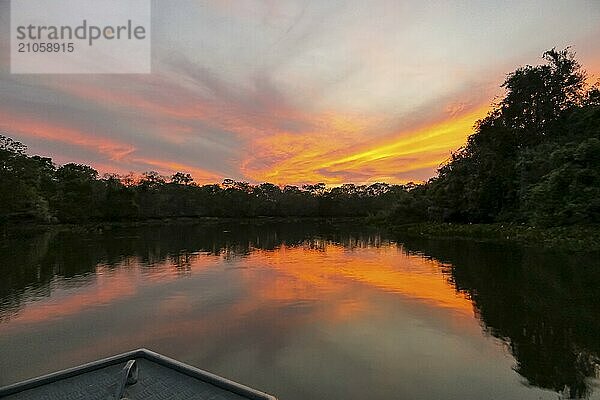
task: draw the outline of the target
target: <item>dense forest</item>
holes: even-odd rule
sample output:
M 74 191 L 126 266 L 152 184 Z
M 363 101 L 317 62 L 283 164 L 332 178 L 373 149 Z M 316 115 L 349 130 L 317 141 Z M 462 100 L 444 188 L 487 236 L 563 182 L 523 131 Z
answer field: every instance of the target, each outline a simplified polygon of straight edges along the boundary
M 198 185 L 183 171 L 166 178 L 153 171 L 138 176 L 101 175 L 89 166 L 71 163 L 57 167 L 50 158 L 28 155 L 24 144 L 0 135 L 0 222 L 22 221 L 74 223 L 101 221 L 125 221 L 175 217 L 338 216 L 379 216 L 394 224 L 430 221 L 468 223 L 511 222 L 547 226 L 600 223 L 600 90 L 598 85 L 587 85 L 588 78 L 570 50 L 553 50 L 545 52 L 543 65 L 522 67 L 509 74 L 502 86 L 505 90 L 504 96 L 495 103 L 487 116 L 475 124 L 474 132 L 463 147 L 439 168 L 437 176 L 422 184 L 392 185 L 381 183 L 366 185 L 345 184 L 338 187 L 328 187 L 324 184 L 282 187 L 268 183 L 256 185 L 227 179 L 220 184 Z
M 108 174 L 100 177 L 97 171 L 89 166 L 71 163 L 56 167 L 50 158 L 27 155 L 25 145 L 0 135 L 0 218 L 6 221 L 39 221 L 69 223 L 104 221 L 125 221 L 180 217 L 201 217 L 205 216 L 224 217 L 289 216 L 317 217 L 324 216 L 365 216 L 385 210 L 406 196 L 410 187 L 397 185 L 379 184 L 360 186 L 350 184 L 328 189 L 324 184 L 280 187 L 269 183 L 257 185 L 227 179 L 221 184 L 197 185 L 189 174 L 179 172 L 170 177 L 164 177 L 155 172 L 144 173 L 139 177 Z
M 486 117 L 476 122 L 474 132 L 463 147 L 453 154 L 448 162 L 441 166 L 436 177 L 412 190 L 407 203 L 396 205 L 391 217 L 397 223 L 411 219 L 442 222 L 479 223 L 504 222 L 525 223 L 542 226 L 559 226 L 600 222 L 600 92 L 598 84 L 588 86 L 588 78 L 569 48 L 559 51 L 554 49 L 543 53 L 544 64 L 537 66 L 525 66 L 509 74 L 502 86 L 505 90 L 505 96 L 496 102 Z

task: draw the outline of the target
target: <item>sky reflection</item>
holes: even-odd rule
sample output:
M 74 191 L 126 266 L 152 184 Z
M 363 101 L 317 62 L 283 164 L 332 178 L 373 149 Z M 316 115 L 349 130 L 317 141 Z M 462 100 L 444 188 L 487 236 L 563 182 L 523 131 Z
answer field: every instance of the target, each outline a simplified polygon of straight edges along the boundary
M 467 291 L 457 291 L 450 275 L 451 265 L 407 251 L 405 247 L 375 234 L 339 238 L 302 231 L 295 235 L 282 228 L 243 231 L 236 236 L 219 227 L 209 228 L 184 228 L 178 236 L 143 230 L 135 235 L 113 233 L 101 239 L 87 241 L 99 249 L 89 248 L 68 263 L 57 251 L 68 253 L 81 249 L 77 236 L 53 237 L 47 246 L 47 255 L 29 261 L 38 267 L 38 283 L 29 282 L 21 292 L 16 286 L 2 289 L 19 298 L 20 305 L 0 321 L 1 385 L 134 348 L 145 347 L 279 395 L 281 399 L 386 398 L 482 398 L 523 399 L 556 398 L 556 393 L 523 385 L 523 378 L 512 369 L 515 363 L 504 342 L 487 334 Z M 47 283 L 39 280 L 47 262 L 58 259 L 64 260 Z M 29 296 L 34 286 L 44 289 L 35 296 Z M 154 241 L 144 239 L 150 234 Z

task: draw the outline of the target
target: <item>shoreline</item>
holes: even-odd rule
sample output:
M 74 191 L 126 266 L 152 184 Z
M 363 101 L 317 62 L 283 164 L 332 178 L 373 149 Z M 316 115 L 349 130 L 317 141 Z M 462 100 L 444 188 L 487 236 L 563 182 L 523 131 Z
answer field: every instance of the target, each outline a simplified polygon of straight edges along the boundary
M 34 222 L 22 223 L 7 223 L 0 225 L 0 238 L 26 233 L 32 233 L 50 231 L 70 231 L 92 233 L 100 233 L 114 229 L 160 226 L 165 225 L 209 225 L 230 224 L 251 225 L 293 223 L 359 224 L 383 229 L 393 236 L 399 238 L 405 237 L 412 238 L 465 240 L 485 242 L 512 243 L 528 247 L 536 246 L 548 249 L 584 252 L 600 252 L 600 225 L 581 225 L 561 227 L 551 227 L 543 228 L 517 224 L 499 223 L 485 224 L 425 223 L 397 224 L 391 225 L 381 220 L 376 220 L 370 217 L 283 217 L 263 216 L 261 217 L 178 217 L 129 221 L 95 221 L 83 223 L 38 223 Z
M 543 228 L 514 224 L 464 224 L 442 223 L 415 223 L 417 224 L 395 225 L 389 227 L 390 232 L 396 236 L 415 237 L 435 239 L 471 240 L 483 242 L 497 242 L 512 243 L 528 247 L 540 247 L 546 249 L 582 252 L 600 252 L 600 225 L 581 225 Z
M 151 219 L 128 221 L 92 221 L 77 223 L 51 223 L 29 222 L 13 222 L 0 224 L 0 233 L 29 232 L 55 230 L 97 232 L 114 229 L 167 225 L 214 225 L 232 223 L 244 225 L 251 224 L 256 225 L 278 223 L 312 222 L 317 223 L 365 223 L 368 217 L 316 217 L 294 216 L 286 217 L 261 216 L 257 217 L 176 217 Z

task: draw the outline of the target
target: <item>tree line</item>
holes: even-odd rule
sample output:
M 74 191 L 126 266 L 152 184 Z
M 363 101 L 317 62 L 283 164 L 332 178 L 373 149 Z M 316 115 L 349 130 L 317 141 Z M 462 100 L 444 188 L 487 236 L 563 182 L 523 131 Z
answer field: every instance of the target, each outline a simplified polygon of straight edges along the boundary
M 25 145 L 4 136 L 0 136 L 0 219 L 7 221 L 37 221 L 71 223 L 102 221 L 123 221 L 181 217 L 251 217 L 266 216 L 285 217 L 289 216 L 312 217 L 362 217 L 388 209 L 390 204 L 396 204 L 402 196 L 407 196 L 411 185 L 392 185 L 381 183 L 366 185 L 347 184 L 331 188 L 322 183 L 307 185 L 300 187 L 288 185 L 282 187 L 269 183 L 255 185 L 226 178 L 221 184 L 197 185 L 190 174 L 178 172 L 169 177 L 162 176 L 156 172 L 147 172 L 140 176 L 109 174 L 102 176 L 90 166 L 72 163 L 56 166 L 50 158 L 27 155 Z
M 598 83 L 588 86 L 586 74 L 570 49 L 561 50 L 553 49 L 543 53 L 544 65 L 520 67 L 508 75 L 502 86 L 505 90 L 504 96 L 495 103 L 486 117 L 476 122 L 473 133 L 462 148 L 452 154 L 449 160 L 439 168 L 437 176 L 416 187 L 390 213 L 391 222 L 424 221 L 470 223 L 512 222 L 541 226 L 555 226 L 600 223 L 600 92 Z
M 139 177 L 110 174 L 102 176 L 90 166 L 72 163 L 56 166 L 50 158 L 28 155 L 24 144 L 0 135 L 0 221 L 39 221 L 73 223 L 96 221 L 120 221 L 158 218 L 215 216 L 220 217 L 292 216 L 323 217 L 378 215 L 392 224 L 423 222 L 487 223 L 508 222 L 547 226 L 600 223 L 600 90 L 597 84 L 589 87 L 586 74 L 569 48 L 562 50 L 553 49 L 544 53 L 543 65 L 522 67 L 509 74 L 503 84 L 505 95 L 495 103 L 486 117 L 476 122 L 473 133 L 462 148 L 452 154 L 449 160 L 440 167 L 436 176 L 423 184 L 392 185 L 384 183 L 365 185 L 344 184 L 338 187 L 328 187 L 322 183 L 301 186 L 280 186 L 269 183 L 255 185 L 227 179 L 220 184 L 197 185 L 190 174 L 182 172 L 166 177 L 149 171 Z

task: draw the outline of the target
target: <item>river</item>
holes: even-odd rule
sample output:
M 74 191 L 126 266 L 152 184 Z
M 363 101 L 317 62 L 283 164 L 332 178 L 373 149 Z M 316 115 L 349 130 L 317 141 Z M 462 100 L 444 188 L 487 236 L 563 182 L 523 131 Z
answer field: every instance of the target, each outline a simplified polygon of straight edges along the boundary
M 583 398 L 600 399 L 600 260 L 595 255 L 556 252 L 507 244 L 452 240 L 402 239 L 365 227 L 319 223 L 252 223 L 239 222 L 114 228 L 100 232 L 53 231 L 4 235 L 0 245 L 0 386 L 129 350 L 144 347 L 289 400 L 324 399 L 530 399 Z

